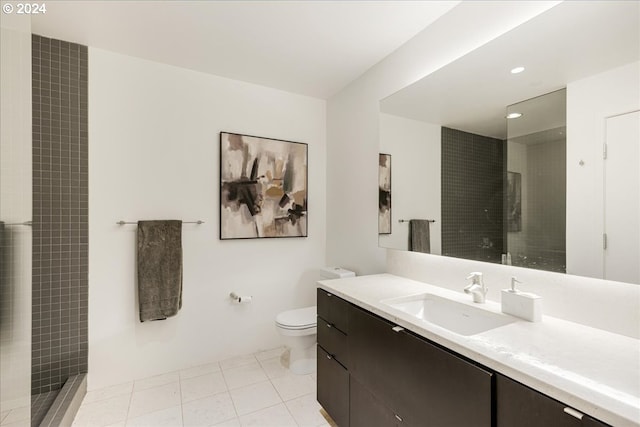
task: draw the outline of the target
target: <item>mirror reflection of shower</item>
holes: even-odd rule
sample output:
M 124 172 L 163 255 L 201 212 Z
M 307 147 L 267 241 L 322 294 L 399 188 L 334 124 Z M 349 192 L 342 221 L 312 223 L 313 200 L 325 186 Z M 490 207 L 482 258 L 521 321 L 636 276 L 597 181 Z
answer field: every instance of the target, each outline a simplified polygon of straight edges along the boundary
M 507 120 L 507 167 L 505 209 L 507 236 L 506 248 L 513 265 L 559 272 L 566 272 L 566 89 L 557 91 L 511 105 L 506 108 L 506 115 L 521 113 L 520 117 Z

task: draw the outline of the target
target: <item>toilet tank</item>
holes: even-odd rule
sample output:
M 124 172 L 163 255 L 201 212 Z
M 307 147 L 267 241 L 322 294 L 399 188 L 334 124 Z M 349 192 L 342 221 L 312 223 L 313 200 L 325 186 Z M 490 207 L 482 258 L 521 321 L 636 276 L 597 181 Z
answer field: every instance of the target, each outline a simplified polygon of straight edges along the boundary
M 340 267 L 325 267 L 320 270 L 320 274 L 321 280 L 336 279 L 350 277 L 355 277 L 355 272 L 347 270 Z

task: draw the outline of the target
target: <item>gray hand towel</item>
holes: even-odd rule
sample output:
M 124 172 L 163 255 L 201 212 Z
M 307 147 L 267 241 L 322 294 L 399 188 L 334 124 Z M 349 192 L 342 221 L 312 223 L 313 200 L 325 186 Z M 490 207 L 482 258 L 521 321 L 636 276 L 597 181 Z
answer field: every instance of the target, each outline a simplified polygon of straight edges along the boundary
M 430 253 L 430 222 L 427 220 L 411 219 L 409 222 L 409 250 L 412 251 L 426 253 Z
M 140 321 L 159 320 L 176 315 L 182 304 L 182 249 L 181 240 L 182 222 L 178 220 L 158 220 L 156 221 L 139 221 L 137 235 L 138 292 L 139 299 Z

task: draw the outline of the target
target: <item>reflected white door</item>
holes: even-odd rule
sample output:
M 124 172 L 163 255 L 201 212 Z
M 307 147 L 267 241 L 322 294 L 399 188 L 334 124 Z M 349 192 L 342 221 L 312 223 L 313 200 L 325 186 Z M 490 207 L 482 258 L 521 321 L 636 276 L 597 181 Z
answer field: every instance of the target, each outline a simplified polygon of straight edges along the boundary
M 633 283 L 640 283 L 640 111 L 629 113 L 612 117 L 606 119 L 606 132 L 607 154 L 604 167 L 605 193 L 604 230 L 606 234 L 606 248 L 604 252 L 604 279 Z

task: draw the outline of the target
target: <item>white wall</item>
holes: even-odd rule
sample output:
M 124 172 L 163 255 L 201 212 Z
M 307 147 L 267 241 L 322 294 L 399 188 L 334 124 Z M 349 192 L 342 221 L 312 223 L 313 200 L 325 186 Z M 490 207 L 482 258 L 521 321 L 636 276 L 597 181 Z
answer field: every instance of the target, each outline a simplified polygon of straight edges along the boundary
M 90 211 L 89 308 L 89 388 L 94 389 L 236 355 L 280 346 L 280 340 L 274 325 L 275 316 L 281 310 L 315 304 L 315 284 L 319 268 L 325 265 L 326 106 L 324 101 L 90 48 L 89 53 L 89 207 Z M 219 211 L 219 131 L 226 131 L 309 143 L 309 229 L 307 238 L 220 241 L 218 237 Z M 204 225 L 183 225 L 184 278 L 182 310 L 176 316 L 163 321 L 140 323 L 137 309 L 135 255 L 136 225 L 117 226 L 116 220 L 171 219 L 204 220 Z M 229 297 L 230 291 L 253 296 L 253 303 L 246 305 L 233 305 Z
M 9 225 L 32 220 L 32 176 L 31 39 L 31 27 L 29 17 L 2 13 L 0 17 L 1 36 L 0 61 L 1 98 L 0 117 L 0 218 L 7 225 L 0 228 L 0 275 L 0 401 L 0 413 L 21 425 L 29 424 L 31 385 L 31 354 L 32 238 L 31 226 Z
M 605 117 L 640 109 L 640 62 L 636 62 L 603 73 L 570 83 L 567 87 L 567 218 L 572 219 L 567 221 L 567 269 L 568 273 L 603 278 L 603 265 L 602 238 L 604 223 L 603 195 L 604 191 L 602 155 L 605 131 L 604 129 Z
M 369 274 L 385 271 L 385 250 L 378 247 L 377 220 L 377 181 L 379 142 L 379 100 L 416 81 L 553 6 L 559 2 L 521 2 L 475 1 L 461 3 L 329 100 L 327 106 L 327 159 L 330 169 L 327 179 L 328 204 L 327 208 L 327 261 L 355 271 L 359 274 Z
M 408 250 L 408 223 L 399 223 L 398 219 L 433 219 L 437 221 L 430 226 L 431 246 L 431 254 L 441 254 L 441 126 L 383 113 L 380 113 L 380 152 L 392 155 L 392 234 L 379 235 L 379 246 L 387 248 Z

